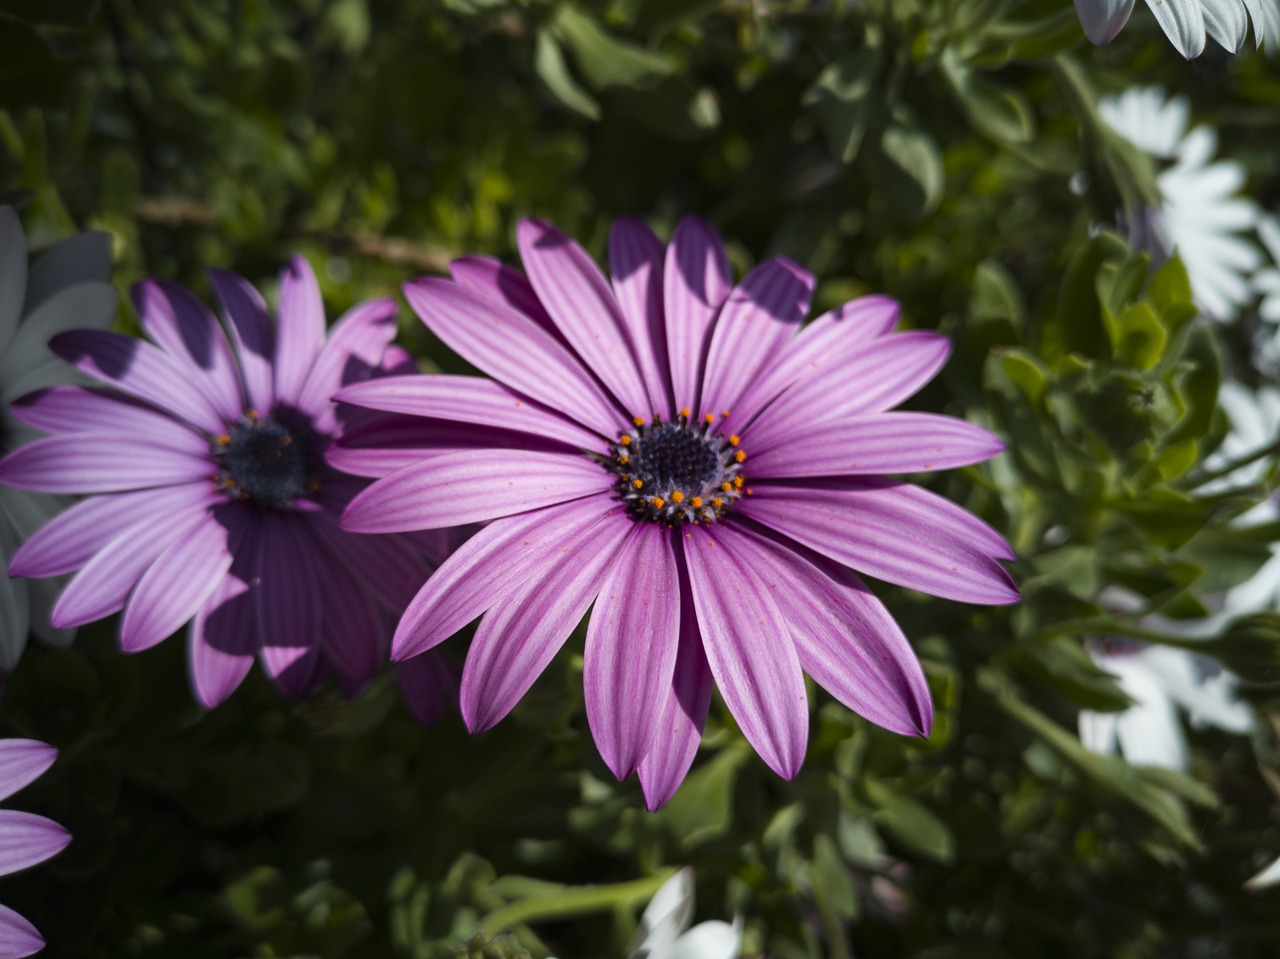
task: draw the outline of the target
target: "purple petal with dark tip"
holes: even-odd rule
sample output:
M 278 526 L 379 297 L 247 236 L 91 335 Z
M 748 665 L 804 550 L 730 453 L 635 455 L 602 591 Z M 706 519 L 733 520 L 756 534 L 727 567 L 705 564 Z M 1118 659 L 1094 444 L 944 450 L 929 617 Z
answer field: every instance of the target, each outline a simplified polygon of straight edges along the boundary
M 624 317 L 637 366 L 649 399 L 649 405 L 644 412 L 670 418 L 672 413 L 671 390 L 663 300 L 663 265 L 666 253 L 664 245 L 642 221 L 623 217 L 615 222 L 610 233 L 609 258 L 613 291 Z
M 252 584 L 255 597 L 260 659 L 265 670 L 283 693 L 294 698 L 304 698 L 309 693 L 319 656 L 322 608 L 322 596 L 315 572 L 313 555 L 316 545 L 308 534 L 305 518 L 280 512 L 265 512 L 260 517 L 257 582 Z
M 663 276 L 667 349 L 675 409 L 688 406 L 695 414 L 699 407 L 699 394 L 703 376 L 703 367 L 716 315 L 732 287 L 732 271 L 721 240 L 714 230 L 702 220 L 688 216 L 678 224 L 668 247 Z
M 332 432 L 336 423 L 336 411 L 331 397 L 358 373 L 361 378 L 377 368 L 396 331 L 395 315 L 397 308 L 395 300 L 381 299 L 355 305 L 335 323 L 296 396 L 282 396 L 281 403 L 294 406 L 312 418 L 315 428 L 323 432 Z
M 252 667 L 257 649 L 253 604 L 248 585 L 233 573 L 227 573 L 194 616 L 188 633 L 189 669 L 192 687 L 198 701 L 208 710 L 219 705 L 237 689 Z
M 462 286 L 480 293 L 532 318 L 553 335 L 562 340 L 559 332 L 533 288 L 526 275 L 492 257 L 474 255 L 461 257 L 451 261 L 449 269 L 452 276 Z
M 210 269 L 208 273 L 214 292 L 221 306 L 243 379 L 245 394 L 250 408 L 265 416 L 272 410 L 275 398 L 272 365 L 275 353 L 274 336 L 266 305 L 258 291 L 244 278 L 224 270 Z

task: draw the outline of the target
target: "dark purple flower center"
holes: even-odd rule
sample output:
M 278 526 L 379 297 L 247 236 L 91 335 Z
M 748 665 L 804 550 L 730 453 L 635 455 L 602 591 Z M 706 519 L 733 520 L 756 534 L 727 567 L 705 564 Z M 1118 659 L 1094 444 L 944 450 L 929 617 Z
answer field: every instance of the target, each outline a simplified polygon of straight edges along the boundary
M 235 499 L 248 500 L 265 507 L 281 508 L 316 488 L 311 472 L 306 444 L 287 428 L 275 420 L 246 415 L 218 438 L 213 450 L 214 459 L 221 467 L 215 482 Z
M 633 518 L 639 521 L 658 522 L 669 526 L 716 521 L 747 491 L 740 471 L 747 454 L 739 448 L 739 437 L 712 430 L 716 418 L 709 414 L 699 420 L 693 420 L 686 408 L 671 422 L 655 417 L 649 422 L 637 416 L 633 428 L 620 435 L 612 450 L 608 466 L 618 477 L 617 491 Z

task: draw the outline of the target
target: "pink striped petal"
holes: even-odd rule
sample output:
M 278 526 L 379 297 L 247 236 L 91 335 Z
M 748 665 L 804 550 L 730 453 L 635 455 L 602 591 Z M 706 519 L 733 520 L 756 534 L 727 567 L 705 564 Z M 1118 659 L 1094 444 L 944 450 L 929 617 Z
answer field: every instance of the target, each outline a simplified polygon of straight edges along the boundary
M 669 244 L 663 277 L 667 347 L 675 409 L 687 407 L 696 412 L 700 408 L 700 389 L 703 377 L 703 368 L 716 315 L 732 288 L 732 271 L 722 243 L 709 224 L 689 216 L 678 225 Z
M 120 627 L 120 646 L 124 652 L 136 652 L 154 646 L 191 619 L 222 580 L 230 568 L 232 559 L 227 542 L 227 530 L 212 513 L 205 516 L 163 552 L 139 580 L 129 596 Z
M 55 436 L 27 444 L 0 461 L 0 482 L 19 488 L 55 493 L 105 493 L 194 482 L 202 478 L 211 478 L 215 470 L 207 457 L 179 451 L 125 434 L 96 433 Z
M 280 276 L 280 294 L 274 364 L 275 396 L 280 399 L 297 397 L 301 391 L 315 359 L 325 342 L 326 316 L 318 283 L 310 265 L 303 257 L 294 255 Z
M 238 367 L 223 329 L 215 317 L 199 299 L 178 284 L 163 280 L 150 279 L 134 284 L 131 294 L 142 327 L 147 336 L 188 370 L 190 384 L 201 393 L 212 408 L 227 422 L 233 422 L 244 412 L 245 404 Z
M 333 516 L 326 513 L 316 513 L 312 521 L 312 532 L 324 541 L 332 555 L 340 560 L 348 570 L 348 578 L 355 577 L 389 609 L 399 616 L 431 572 L 428 564 L 410 544 L 412 540 L 405 536 L 373 536 L 349 533 L 341 528 Z M 357 584 L 353 582 L 346 588 L 357 589 Z
M 16 576 L 41 577 L 60 575 L 80 568 L 90 561 L 95 554 L 127 529 L 137 524 L 181 512 L 197 515 L 226 497 L 213 491 L 206 480 L 190 484 L 91 497 L 70 507 L 37 531 L 15 554 L 10 565 L 10 574 Z
M 655 730 L 650 748 L 637 768 L 647 808 L 653 812 L 666 803 L 682 783 L 695 757 L 706 721 L 714 683 L 702 644 L 696 612 L 686 583 L 682 585 L 679 646 L 670 689 L 666 693 L 662 708 L 654 724 Z
M 744 534 L 730 526 L 719 524 L 713 527 L 686 527 L 682 542 L 702 643 L 716 686 L 747 740 L 770 768 L 786 779 L 794 777 L 803 761 L 808 733 L 808 704 L 800 662 L 786 621 L 773 596 L 777 585 L 763 582 L 740 545 Z
M 450 261 L 450 272 L 455 281 L 467 288 L 487 296 L 533 319 L 559 339 L 560 334 L 525 274 L 491 257 L 474 255 L 461 257 Z
M 855 416 L 813 427 L 759 452 L 753 442 L 746 465 L 752 479 L 907 473 L 950 469 L 985 461 L 1003 450 L 1003 443 L 989 431 L 960 419 L 934 414 L 896 411 Z
M 192 390 L 190 373 L 173 357 L 139 338 L 106 331 L 79 330 L 58 335 L 48 344 L 54 353 L 84 373 L 148 403 L 213 435 L 219 434 L 225 428 L 222 416 L 202 395 Z
M 613 517 L 597 526 L 591 537 L 580 537 L 572 547 L 561 553 L 543 573 L 495 603 L 481 619 L 464 665 L 459 708 L 470 732 L 479 732 L 490 728 L 507 715 L 541 673 L 585 615 L 636 527 L 628 517 Z
M 337 393 L 335 400 L 382 411 L 518 430 L 566 443 L 574 447 L 594 451 L 601 449 L 600 437 L 536 402 L 512 391 L 496 382 L 478 377 L 445 375 L 412 375 L 376 378 L 344 388 Z
M 840 485 L 846 489 L 856 492 L 857 501 L 863 506 L 869 503 L 880 504 L 895 511 L 914 514 L 930 525 L 974 546 L 992 558 L 1012 561 L 1015 557 L 1012 548 L 1000 533 L 966 509 L 917 485 L 885 477 L 864 477 Z
M 272 365 L 275 353 L 274 336 L 266 305 L 258 291 L 242 277 L 224 270 L 210 269 L 208 275 L 215 294 L 220 304 L 242 375 L 248 406 L 264 416 L 272 410 L 275 398 Z
M 789 260 L 777 258 L 760 263 L 728 296 L 716 321 L 708 352 L 700 403 L 701 412 L 730 412 L 765 367 L 798 331 L 807 313 L 814 285 L 813 276 Z
M 481 529 L 454 552 L 426 582 L 404 612 L 393 639 L 392 658 L 398 661 L 408 659 L 442 642 L 513 591 L 533 573 L 544 569 L 571 551 L 582 536 L 594 537 L 596 529 L 617 505 L 611 495 L 596 495 L 532 513 L 499 519 Z
M 605 436 L 612 437 L 630 417 L 622 414 L 573 354 L 529 317 L 448 280 L 424 278 L 405 284 L 404 291 L 411 308 L 446 345 L 482 371 L 516 391 L 529 396 Z
M 47 860 L 62 850 L 71 840 L 71 835 L 64 827 L 44 817 L 16 810 L 0 809 L 0 875 L 7 875 Z
M 257 581 L 254 585 L 260 659 L 265 670 L 283 693 L 294 698 L 304 698 L 310 691 L 319 656 L 322 621 L 322 596 L 315 571 L 313 555 L 316 545 L 308 535 L 306 518 L 278 512 L 263 512 L 260 517 Z
M 56 760 L 58 752 L 55 748 L 37 740 L 13 738 L 0 741 L 0 800 L 4 800 L 41 776 Z
M 517 235 L 522 261 L 538 297 L 567 341 L 588 368 L 596 374 L 630 417 L 649 414 L 651 404 L 636 359 L 626 320 L 609 284 L 597 265 L 581 246 L 550 224 L 533 218 L 520 221 Z
M 248 585 L 239 576 L 229 572 L 218 584 L 195 615 L 188 632 L 189 655 L 188 660 L 191 684 L 197 700 L 207 709 L 215 708 L 228 698 L 244 680 L 253 664 L 257 646 L 253 604 Z
M 88 389 L 77 386 L 61 386 L 35 392 L 21 398 L 9 408 L 17 419 L 42 432 L 57 434 L 74 433 L 113 433 L 144 437 L 148 442 L 197 456 L 208 456 L 209 440 L 188 426 L 126 396 L 112 390 Z
M 670 374 L 663 302 L 663 265 L 666 253 L 664 245 L 646 224 L 636 219 L 623 218 L 615 221 L 610 234 L 609 248 L 610 270 L 614 295 L 621 308 L 639 372 L 649 399 L 645 414 L 658 414 L 670 420 L 672 414 Z
M 933 523 L 917 511 L 892 501 L 862 495 L 858 489 L 838 489 L 819 485 L 779 486 L 761 483 L 738 506 L 744 514 L 778 532 L 830 558 L 876 578 L 941 597 L 967 602 L 995 605 L 1017 602 L 1018 593 L 1006 571 L 978 546 Z
M 581 455 L 502 449 L 480 449 L 437 454 L 426 467 L 410 465 L 374 483 L 351 501 L 343 516 L 342 527 L 356 532 L 379 533 L 446 527 L 478 522 L 576 499 L 612 489 L 617 479 L 597 464 Z
M 417 720 L 428 727 L 440 721 L 448 711 L 456 707 L 458 695 L 458 677 L 454 669 L 438 654 L 428 653 L 395 665 L 395 672 L 406 703 Z
M 164 522 L 158 522 L 154 515 L 128 528 L 98 552 L 68 584 L 51 613 L 51 624 L 59 628 L 76 626 L 104 617 L 121 609 L 130 590 L 153 562 L 176 540 L 197 524 L 205 515 L 204 510 L 187 508 L 167 515 Z
M 39 952 L 45 946 L 45 940 L 30 922 L 10 908 L 0 905 L 0 959 L 24 959 Z
M 887 610 L 854 573 L 818 557 L 813 563 L 789 547 L 747 531 L 739 545 L 743 555 L 772 587 L 779 606 L 786 618 L 804 671 L 846 706 L 876 724 L 901 734 L 927 736 L 932 724 L 933 710 L 927 682 L 919 662 L 902 631 Z
M 314 567 L 320 596 L 324 598 L 321 639 L 326 657 L 350 682 L 361 687 L 375 675 L 386 661 L 389 636 L 389 624 L 376 605 L 376 598 L 352 574 L 351 570 L 338 557 L 316 553 Z
M 291 403 L 313 419 L 317 429 L 331 433 L 336 423 L 336 412 L 331 397 L 344 385 L 352 379 L 354 366 L 364 375 L 379 367 L 387 347 L 396 334 L 395 314 L 398 307 L 393 299 L 380 299 L 355 305 L 336 322 L 312 365 L 304 383 L 296 396 L 281 396 L 281 402 Z M 351 361 L 353 357 L 360 362 L 354 365 Z
M 583 675 L 586 711 L 591 733 L 604 762 L 621 781 L 632 773 L 647 753 L 671 689 L 680 632 L 680 589 L 670 530 L 655 524 L 636 524 L 631 538 L 622 547 L 618 562 L 604 580 L 587 629 Z

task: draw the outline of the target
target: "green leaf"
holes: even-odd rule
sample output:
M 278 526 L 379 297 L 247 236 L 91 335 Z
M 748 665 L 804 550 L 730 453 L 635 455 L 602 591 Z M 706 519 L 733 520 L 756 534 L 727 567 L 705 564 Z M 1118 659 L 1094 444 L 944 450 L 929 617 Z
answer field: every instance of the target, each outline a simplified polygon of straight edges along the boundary
M 548 31 L 540 29 L 537 34 L 535 46 L 534 65 L 537 75 L 562 105 L 592 120 L 599 120 L 601 115 L 600 107 L 593 97 L 577 83 L 570 73 L 559 44 Z
M 1059 637 L 1046 641 L 1019 643 L 1007 651 L 1006 658 L 1009 663 L 1035 681 L 1072 700 L 1084 708 L 1101 711 L 1117 711 L 1129 707 L 1133 703 L 1118 687 L 1114 678 L 1096 664 L 1076 638 Z
M 881 61 L 879 50 L 865 48 L 837 60 L 826 67 L 804 95 L 802 102 L 816 113 L 836 154 L 844 164 L 851 162 L 857 154 L 871 114 L 876 104 L 873 92 Z
M 943 72 L 950 84 L 959 104 L 974 127 L 993 139 L 1010 143 L 1026 143 L 1034 137 L 1036 128 L 1033 116 L 1025 97 L 1020 93 L 1000 87 L 981 77 L 966 64 L 962 63 L 952 46 L 944 54 L 942 60 Z
M 877 780 L 868 779 L 865 784 L 866 796 L 878 808 L 872 818 L 896 841 L 937 862 L 950 864 L 955 858 L 955 839 L 948 826 L 924 805 L 914 799 L 895 791 Z
M 693 770 L 668 804 L 652 817 L 662 824 L 686 850 L 726 834 L 732 822 L 732 797 L 738 771 L 750 753 L 746 749 L 735 746 L 724 749 L 708 762 Z
M 1105 233 L 1092 238 L 1079 247 L 1069 263 L 1058 298 L 1054 322 L 1046 332 L 1046 354 L 1051 357 L 1057 352 L 1076 353 L 1100 359 L 1110 359 L 1110 337 L 1104 324 L 1098 298 L 1096 278 L 1101 267 L 1111 261 L 1128 257 L 1128 248 L 1117 236 Z
M 1232 622 L 1224 634 L 1219 638 L 1198 644 L 1195 649 L 1217 659 L 1230 670 L 1248 681 L 1273 684 L 1280 678 L 1280 613 L 1262 613 L 1240 618 Z
M 1014 278 L 999 262 L 989 258 L 980 262 L 974 273 L 973 288 L 969 303 L 969 312 L 975 319 L 1008 319 L 1019 325 L 1025 320 L 1026 312 L 1025 302 Z
M 895 124 L 888 127 L 883 133 L 880 143 L 881 152 L 890 163 L 889 169 L 904 174 L 887 183 L 898 205 L 910 215 L 923 216 L 935 209 L 942 196 L 944 176 L 941 154 L 932 136 L 924 130 Z
M 1005 374 L 1011 382 L 1021 390 L 1032 406 L 1040 406 L 1048 386 L 1047 373 L 1039 362 L 1032 356 L 1020 350 L 1007 350 L 1001 352 L 1001 363 Z
M 1189 367 L 1179 381 L 1186 412 L 1173 430 L 1164 439 L 1164 443 L 1173 443 L 1188 439 L 1199 439 L 1207 434 L 1212 426 L 1222 374 L 1222 363 L 1215 335 L 1207 325 L 1199 325 L 1191 328 L 1186 345 L 1179 359 Z
M 1117 319 L 1116 327 L 1117 335 L 1112 343 L 1117 359 L 1139 369 L 1150 370 L 1161 360 L 1167 341 L 1167 334 L 1156 312 L 1148 303 L 1140 302 L 1129 306 Z
M 582 73 L 590 86 L 598 90 L 613 88 L 645 88 L 674 73 L 674 65 L 669 57 L 616 37 L 606 31 L 592 18 L 571 6 L 561 6 L 552 21 L 553 28 L 573 54 Z

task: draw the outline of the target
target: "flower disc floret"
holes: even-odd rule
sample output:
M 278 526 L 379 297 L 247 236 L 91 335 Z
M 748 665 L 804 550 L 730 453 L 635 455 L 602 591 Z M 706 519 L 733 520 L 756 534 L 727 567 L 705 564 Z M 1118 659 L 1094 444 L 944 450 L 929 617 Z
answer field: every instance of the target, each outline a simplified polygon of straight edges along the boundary
M 235 499 L 251 501 L 263 507 L 283 508 L 308 492 L 314 492 L 319 485 L 310 468 L 307 445 L 284 425 L 272 419 L 261 419 L 250 412 L 217 439 L 212 450 L 213 458 L 220 468 L 215 481 L 217 486 Z
M 675 420 L 635 418 L 633 428 L 620 435 L 607 466 L 618 476 L 617 491 L 629 514 L 638 521 L 654 522 L 673 527 L 688 523 L 713 522 L 722 517 L 745 492 L 745 481 L 740 471 L 747 454 L 739 446 L 739 437 L 714 430 L 715 415 L 692 419 L 686 407 Z

